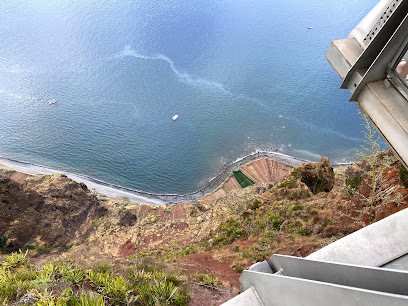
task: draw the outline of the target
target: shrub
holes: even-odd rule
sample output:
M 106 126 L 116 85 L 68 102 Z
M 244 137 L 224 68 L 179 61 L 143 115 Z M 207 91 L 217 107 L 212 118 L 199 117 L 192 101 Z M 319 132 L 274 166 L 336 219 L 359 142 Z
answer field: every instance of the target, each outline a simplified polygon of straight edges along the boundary
M 272 224 L 274 229 L 279 230 L 280 230 L 282 222 L 280 218 L 278 216 L 274 216 L 272 219 Z
M 255 210 L 259 208 L 261 203 L 258 199 L 256 199 L 249 205 L 249 209 Z
M 144 219 L 146 222 L 153 223 L 157 220 L 157 215 L 153 214 L 154 213 L 149 213 Z
M 346 188 L 349 196 L 351 197 L 354 193 L 357 189 L 358 190 L 361 184 L 363 179 L 361 176 L 357 176 L 357 177 L 346 179 L 345 182 Z
M 303 206 L 301 202 L 299 201 L 290 208 L 292 210 L 290 211 L 302 210 L 303 208 Z
M 7 237 L 2 235 L 1 237 L 0 235 L 0 251 L 4 251 L 5 248 L 7 244 Z
M 274 244 L 276 240 L 278 233 L 276 230 L 270 230 L 272 231 L 268 231 L 265 236 L 260 238 L 259 241 L 262 246 L 270 246 Z
M 408 172 L 405 168 L 404 166 L 400 166 L 399 172 L 398 174 L 401 181 L 401 182 L 405 188 L 408 188 Z
M 121 201 L 119 205 L 116 206 L 125 207 L 131 205 L 132 203 L 128 201 Z
M 111 271 L 113 266 L 110 264 L 106 263 L 102 263 L 98 265 L 96 269 L 97 269 L 97 272 L 102 273 L 110 272 Z
M 53 250 L 50 247 L 46 246 L 41 246 L 43 247 L 38 247 L 37 250 L 39 253 L 40 254 L 48 254 Z
M 35 288 L 48 289 L 52 287 L 52 279 L 43 274 L 42 274 L 30 282 L 31 286 L 32 286 Z
M 179 252 L 179 256 L 185 256 L 185 255 L 197 253 L 197 250 L 193 247 L 195 246 L 191 246 L 187 248 L 186 249 Z
M 299 226 L 294 228 L 295 233 L 299 234 L 300 235 L 307 235 L 308 233 L 308 232 L 303 226 Z
M 390 186 L 384 182 L 386 181 L 383 175 L 383 170 L 385 169 L 395 162 L 395 158 L 393 155 L 385 154 L 386 155 L 380 153 L 380 147 L 377 142 L 379 138 L 376 135 L 375 129 L 368 118 L 364 114 L 360 114 L 364 122 L 365 131 L 363 133 L 365 139 L 363 141 L 365 145 L 361 145 L 362 151 L 357 152 L 355 156 L 364 159 L 364 163 L 368 163 L 367 178 L 364 182 L 371 190 L 369 197 L 362 195 L 361 199 L 369 207 L 369 223 L 373 222 L 374 214 L 374 205 L 378 203 L 385 206 L 389 203 L 395 202 L 397 203 L 402 200 L 402 195 L 397 190 L 397 185 Z
M 241 238 L 243 239 L 247 237 L 249 235 L 245 231 L 241 229 L 241 225 L 235 220 L 231 218 L 221 223 L 219 228 L 221 233 L 220 234 L 220 235 L 214 238 L 214 244 L 219 244 L 223 245 L 225 244 L 229 244 L 236 240 L 237 238 Z
M 198 271 L 197 270 L 194 274 L 194 276 L 198 278 L 199 282 L 204 285 L 215 287 L 219 286 L 221 283 L 221 282 L 218 277 L 213 275 L 214 274 L 207 274 L 201 273 Z

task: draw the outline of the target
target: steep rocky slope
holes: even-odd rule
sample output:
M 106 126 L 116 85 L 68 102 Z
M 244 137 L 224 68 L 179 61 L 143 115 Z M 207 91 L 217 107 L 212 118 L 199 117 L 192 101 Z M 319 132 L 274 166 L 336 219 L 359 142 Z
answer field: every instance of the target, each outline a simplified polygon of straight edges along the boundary
M 7 250 L 16 250 L 29 246 L 36 246 L 46 248 L 66 247 L 73 241 L 81 240 L 88 236 L 92 229 L 92 222 L 103 216 L 108 211 L 99 202 L 95 195 L 91 194 L 85 185 L 74 182 L 62 175 L 55 175 L 51 176 L 33 176 L 26 179 L 22 185 L 8 178 L 0 178 L 0 236 L 7 236 Z
M 47 246 L 52 253 L 35 258 L 37 266 L 46 262 L 70 258 L 85 265 L 94 265 L 111 261 L 118 271 L 126 271 L 128 265 L 137 266 L 145 260 L 164 263 L 167 268 L 181 269 L 185 275 L 183 282 L 190 290 L 190 305 L 201 305 L 205 299 L 207 305 L 216 305 L 238 293 L 240 289 L 238 278 L 241 271 L 257 261 L 267 259 L 275 253 L 304 256 L 339 238 L 408 206 L 408 193 L 401 181 L 404 176 L 400 163 L 388 152 L 381 152 L 375 173 L 374 198 L 370 201 L 373 173 L 366 161 L 333 169 L 327 157 L 318 163 L 308 163 L 292 169 L 284 178 L 277 182 L 260 183 L 243 189 L 232 189 L 215 197 L 208 195 L 195 203 L 184 203 L 159 207 L 143 204 L 133 204 L 125 200 L 116 200 L 94 195 L 83 185 L 73 182 L 61 175 L 27 177 L 19 184 L 3 177 L 0 182 L 0 200 L 1 204 L 0 235 L 7 237 L 7 249 L 35 246 L 31 254 L 38 255 L 39 246 Z M 221 280 L 221 285 L 205 285 L 197 275 L 205 275 Z

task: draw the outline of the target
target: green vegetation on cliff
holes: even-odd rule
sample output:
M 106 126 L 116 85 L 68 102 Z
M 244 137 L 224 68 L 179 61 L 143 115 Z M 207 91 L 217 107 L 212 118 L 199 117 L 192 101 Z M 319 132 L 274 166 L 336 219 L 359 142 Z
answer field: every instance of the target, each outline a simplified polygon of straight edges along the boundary
M 186 288 L 182 280 L 183 275 L 175 271 L 166 270 L 163 266 L 150 263 L 146 261 L 141 263 L 137 266 L 133 264 L 127 265 L 121 265 L 117 263 L 113 266 L 102 264 L 89 268 L 85 268 L 68 261 L 63 261 L 45 264 L 40 267 L 36 267 L 30 263 L 26 253 L 19 252 L 7 256 L 0 268 L 0 303 L 11 302 L 21 299 L 23 304 L 30 300 L 40 306 L 53 305 L 119 305 L 123 304 L 130 305 L 187 305 L 189 300 Z

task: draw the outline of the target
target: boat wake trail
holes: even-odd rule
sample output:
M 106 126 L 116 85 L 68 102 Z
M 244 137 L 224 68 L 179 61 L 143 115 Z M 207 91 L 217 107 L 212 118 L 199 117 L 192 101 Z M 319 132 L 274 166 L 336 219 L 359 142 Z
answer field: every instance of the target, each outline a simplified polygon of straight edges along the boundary
M 337 131 L 331 129 L 326 127 L 319 127 L 309 121 L 305 121 L 297 118 L 295 117 L 291 117 L 290 120 L 294 121 L 301 126 L 314 132 L 315 133 L 321 133 L 326 134 L 332 136 L 334 136 L 348 140 L 348 141 L 357 142 L 361 143 L 362 141 L 363 140 L 352 136 L 349 136 Z
M 156 54 L 149 56 L 143 55 L 136 52 L 130 45 L 126 45 L 122 51 L 118 53 L 115 57 L 117 58 L 128 57 L 132 57 L 145 60 L 159 60 L 168 63 L 170 68 L 176 75 L 180 81 L 188 85 L 201 87 L 204 86 L 211 89 L 220 91 L 225 94 L 235 99 L 244 100 L 248 101 L 250 103 L 254 103 L 261 107 L 265 108 L 269 108 L 268 104 L 256 98 L 250 97 L 244 94 L 238 93 L 227 89 L 223 84 L 213 81 L 194 77 L 188 73 L 178 70 L 174 62 L 170 58 L 165 55 L 161 54 Z
M 204 79 L 198 78 L 192 76 L 188 73 L 179 71 L 176 67 L 173 61 L 168 57 L 162 54 L 155 54 L 151 56 L 148 56 L 137 53 L 130 45 L 126 45 L 122 51 L 116 57 L 134 57 L 139 59 L 150 60 L 159 60 L 164 61 L 168 63 L 171 70 L 174 72 L 181 82 L 191 85 L 196 86 L 204 86 L 217 89 L 224 92 L 229 94 L 230 92 L 220 83 Z
M 25 96 L 18 94 L 13 93 L 9 91 L 0 89 L 0 95 L 4 95 L 9 97 L 13 99 L 20 100 L 33 100 L 38 101 L 38 99 L 34 97 L 27 95 Z

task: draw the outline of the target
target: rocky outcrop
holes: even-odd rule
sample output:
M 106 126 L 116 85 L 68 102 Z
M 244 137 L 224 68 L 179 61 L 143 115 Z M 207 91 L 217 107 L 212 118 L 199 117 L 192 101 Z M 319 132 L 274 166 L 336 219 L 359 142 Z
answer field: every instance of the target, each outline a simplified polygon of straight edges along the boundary
M 119 219 L 117 225 L 129 227 L 134 225 L 135 224 L 137 220 L 137 216 L 135 215 L 125 208 L 121 208 L 118 212 L 118 217 Z
M 333 187 L 335 182 L 335 178 L 333 168 L 332 168 L 328 157 L 323 157 L 320 162 L 313 162 L 304 164 L 296 168 L 299 170 L 301 177 L 301 181 L 315 194 L 323 191 L 328 193 Z
M 56 175 L 49 176 L 35 176 L 26 180 L 24 186 L 7 178 L 0 178 L 0 236 L 5 236 L 7 240 L 6 250 L 17 250 L 29 244 L 41 246 L 58 247 L 66 247 L 71 241 L 85 238 L 92 228 L 92 221 L 101 217 L 105 214 L 106 210 L 97 199 L 84 185 L 72 181 L 63 175 Z

